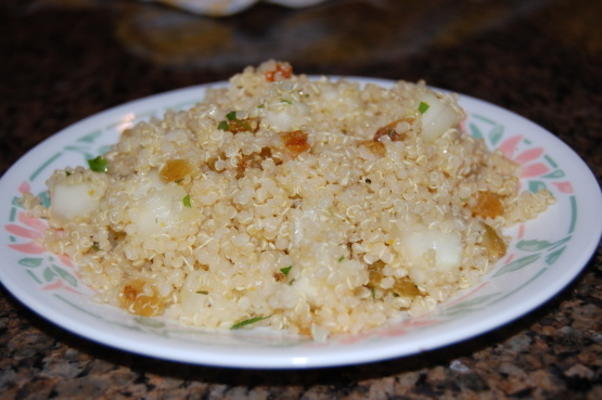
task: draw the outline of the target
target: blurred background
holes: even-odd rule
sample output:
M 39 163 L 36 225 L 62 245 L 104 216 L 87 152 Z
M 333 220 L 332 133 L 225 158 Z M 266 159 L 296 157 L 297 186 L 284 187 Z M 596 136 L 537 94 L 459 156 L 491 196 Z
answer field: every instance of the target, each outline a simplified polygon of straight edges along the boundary
M 226 78 L 248 65 L 257 64 L 269 58 L 290 61 L 297 72 L 316 74 L 346 74 L 410 80 L 425 79 L 429 84 L 476 96 L 519 112 L 561 135 L 570 134 L 572 140 L 585 133 L 601 130 L 586 116 L 598 111 L 602 95 L 592 87 L 602 87 L 602 30 L 598 24 L 602 14 L 602 2 L 583 0 L 564 1 L 548 0 L 278 0 L 298 7 L 288 7 L 264 1 L 244 0 L 5 0 L 0 3 L 1 98 L 0 128 L 26 141 L 17 145 L 4 135 L 1 144 L 12 149 L 2 167 L 6 168 L 26 149 L 44 137 L 85 116 L 122 102 L 167 90 Z M 225 14 L 244 5 L 248 6 L 231 15 Z M 577 114 L 567 115 L 567 107 Z
M 487 100 L 527 117 L 554 133 L 578 152 L 600 181 L 602 169 L 602 27 L 602 2 L 587 0 L 332 0 L 317 1 L 185 0 L 2 0 L 0 10 L 0 174 L 35 144 L 74 122 L 119 103 L 177 88 L 225 79 L 247 66 L 272 58 L 291 62 L 297 73 L 366 76 L 416 81 L 422 78 L 430 84 Z M 535 397 L 602 398 L 601 368 L 602 350 L 602 258 L 599 251 L 575 283 L 553 301 L 511 325 L 458 346 L 420 356 L 367 366 L 307 373 L 241 372 L 170 364 L 122 353 L 81 340 L 38 318 L 0 288 L 0 398 L 73 398 L 106 394 L 109 388 L 143 397 L 163 398 L 169 385 L 179 388 L 182 399 L 196 388 L 208 397 L 309 398 L 364 398 L 368 393 L 413 398 L 436 398 L 442 396 Z
M 19 119 L 17 126 L 6 126 L 7 118 L 1 120 L 3 131 L 27 130 L 28 145 L 78 119 L 124 101 L 167 90 L 226 78 L 244 67 L 271 58 L 290 61 L 298 72 L 317 74 L 347 74 L 411 80 L 425 79 L 429 84 L 473 95 L 523 113 L 549 129 L 564 124 L 558 134 L 567 133 L 566 108 L 570 106 L 582 111 L 571 117 L 576 133 L 583 130 L 588 111 L 596 112 L 602 95 L 586 88 L 601 87 L 602 36 L 599 21 L 602 16 L 602 2 L 586 0 L 561 1 L 547 0 L 326 0 L 307 7 L 292 8 L 261 1 L 235 14 L 218 17 L 187 11 L 205 3 L 245 3 L 232 0 L 4 0 L 0 6 L 2 17 L 0 41 L 2 83 L 0 95 L 10 103 L 1 108 L 8 115 L 27 109 L 27 120 Z M 213 12 L 227 12 L 214 5 Z

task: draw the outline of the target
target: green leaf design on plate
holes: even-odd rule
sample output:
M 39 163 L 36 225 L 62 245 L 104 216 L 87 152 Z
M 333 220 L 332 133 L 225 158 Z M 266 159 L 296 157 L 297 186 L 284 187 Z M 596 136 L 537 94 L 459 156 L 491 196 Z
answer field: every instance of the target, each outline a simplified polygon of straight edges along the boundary
M 65 150 L 69 150 L 77 152 L 83 152 L 87 151 L 87 147 L 82 147 L 70 145 L 68 145 L 64 147 Z
M 132 325 L 124 323 L 118 321 L 104 320 L 107 322 L 113 325 L 137 332 L 144 332 L 144 329 L 137 325 Z
M 51 202 L 50 200 L 50 196 L 48 191 L 44 191 L 38 194 L 38 198 L 40 199 L 41 205 L 47 208 L 49 207 Z
M 65 269 L 53 264 L 52 267 L 56 274 L 72 286 L 76 287 L 78 284 L 77 279 L 71 274 L 65 270 Z
M 153 328 L 160 329 L 158 328 L 163 328 L 167 325 L 164 322 L 156 319 L 143 317 L 135 317 L 134 320 L 137 323 L 143 326 Z
M 539 259 L 541 253 L 537 253 L 531 255 L 520 258 L 510 263 L 505 265 L 498 271 L 492 277 L 497 277 L 507 273 L 515 271 L 521 269 Z
M 545 240 L 522 240 L 517 243 L 516 247 L 521 250 L 532 252 L 541 250 L 551 246 L 553 243 L 550 242 Z
M 548 248 L 550 250 L 553 248 L 563 244 L 569 240 L 572 236 L 568 236 L 564 238 L 555 242 L 551 242 L 544 240 L 522 240 L 517 243 L 516 247 L 521 250 L 526 251 L 532 252 L 537 251 Z
M 42 274 L 45 281 L 48 282 L 52 281 L 58 275 L 53 270 L 48 267 L 46 267 L 43 272 L 43 274 Z
M 500 125 L 496 125 L 490 132 L 488 136 L 490 141 L 493 146 L 496 146 L 503 136 L 503 132 L 504 128 Z
M 450 316 L 455 316 L 466 312 L 470 312 L 482 307 L 486 306 L 487 302 L 501 295 L 497 292 L 493 293 L 481 295 L 454 305 L 444 310 L 443 314 Z
M 543 176 L 543 178 L 561 178 L 565 176 L 565 174 L 563 171 L 563 170 L 558 169 L 556 170 Z
M 33 258 L 27 257 L 29 258 L 23 258 L 18 261 L 18 264 L 31 268 L 39 267 L 43 261 L 43 258 Z
M 100 136 L 102 132 L 100 131 L 94 131 L 94 132 L 87 134 L 76 140 L 79 142 L 92 143 Z
M 561 255 L 564 251 L 566 247 L 567 246 L 564 246 L 552 252 L 546 256 L 545 261 L 548 265 L 551 265 L 556 262 Z
M 552 250 L 552 249 L 561 245 L 565 243 L 570 240 L 572 236 L 570 235 L 558 241 L 553 243 L 548 250 Z
M 546 154 L 543 156 L 546 161 L 554 168 L 558 167 L 558 164 L 548 155 Z
M 547 187 L 545 183 L 541 181 L 529 181 L 528 186 L 528 188 L 530 192 L 535 193 L 541 190 L 547 189 Z
M 474 124 L 470 122 L 469 127 L 471 132 L 471 136 L 477 139 L 482 139 L 483 137 L 483 135 L 479 128 Z
M 103 145 L 105 146 L 101 146 L 97 151 L 97 154 L 102 155 L 103 155 L 109 151 L 112 147 L 112 145 Z

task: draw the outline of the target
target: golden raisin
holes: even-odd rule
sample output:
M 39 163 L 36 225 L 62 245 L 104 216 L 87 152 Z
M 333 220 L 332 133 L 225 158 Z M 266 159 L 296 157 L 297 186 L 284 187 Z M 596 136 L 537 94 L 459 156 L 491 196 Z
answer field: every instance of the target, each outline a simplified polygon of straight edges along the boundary
M 484 231 L 482 242 L 483 246 L 486 248 L 489 258 L 494 261 L 500 259 L 506 252 L 507 247 L 503 239 L 499 236 L 494 228 L 489 225 L 484 223 L 485 233 Z
M 235 134 L 241 132 L 250 132 L 254 133 L 258 131 L 260 126 L 259 119 L 250 117 L 243 119 L 235 119 L 228 122 L 228 131 Z
M 378 260 L 368 266 L 369 278 L 369 282 L 368 287 L 374 288 L 378 286 L 383 277 L 382 270 L 385 265 L 384 261 Z
M 375 155 L 380 157 L 384 157 L 386 154 L 386 149 L 384 144 L 378 141 L 372 140 L 365 140 L 360 142 L 359 141 L 359 145 L 365 146 L 369 151 Z
M 286 132 L 282 132 L 281 136 L 284 143 L 285 147 L 292 155 L 294 157 L 305 151 L 309 150 L 310 146 L 307 140 L 308 136 L 304 131 L 300 130 L 296 130 L 294 131 Z
M 300 335 L 308 337 L 311 337 L 311 328 L 309 324 L 303 322 L 297 321 L 292 321 L 293 325 L 295 325 L 297 328 Z
M 400 141 L 404 140 L 407 136 L 404 132 L 398 132 L 395 128 L 398 123 L 402 122 L 406 122 L 411 123 L 415 120 L 412 118 L 403 118 L 394 121 L 378 129 L 374 135 L 373 140 L 376 141 L 381 137 L 387 135 L 393 141 Z
M 118 242 L 124 240 L 127 235 L 126 232 L 122 231 L 115 231 L 110 226 L 108 230 L 109 236 L 109 240 L 112 242 Z
M 267 158 L 272 158 L 272 153 L 270 147 L 263 147 L 259 153 L 253 153 L 249 155 L 243 155 L 240 159 L 237 165 L 236 174 L 236 178 L 239 179 L 243 177 L 247 168 L 261 168 L 261 162 Z
M 190 164 L 187 160 L 181 159 L 172 159 L 167 161 L 160 171 L 160 177 L 162 181 L 166 183 L 176 181 L 176 182 L 181 180 L 189 174 L 193 170 Z
M 396 279 L 392 291 L 396 294 L 402 297 L 413 297 L 420 296 L 421 292 L 411 279 L 407 277 L 403 277 L 405 278 Z
M 145 293 L 145 287 L 146 283 L 142 280 L 138 279 L 132 281 L 124 286 L 120 295 L 120 303 L 121 307 L 134 314 L 147 317 L 160 315 L 163 313 L 165 306 L 163 299 L 159 296 L 155 287 L 151 286 L 151 290 L 152 294 Z
M 267 147 L 262 147 L 262 148 L 259 154 L 262 160 L 268 158 L 272 157 L 272 153 L 271 148 L 266 146 Z
M 193 266 L 195 270 L 200 270 L 207 271 L 209 270 L 209 266 L 205 264 L 203 264 L 197 261 L 196 260 Z
M 476 201 L 475 205 L 470 208 L 474 216 L 486 218 L 495 218 L 499 216 L 503 215 L 504 211 L 500 196 L 496 193 L 488 191 L 479 191 L 476 195 Z

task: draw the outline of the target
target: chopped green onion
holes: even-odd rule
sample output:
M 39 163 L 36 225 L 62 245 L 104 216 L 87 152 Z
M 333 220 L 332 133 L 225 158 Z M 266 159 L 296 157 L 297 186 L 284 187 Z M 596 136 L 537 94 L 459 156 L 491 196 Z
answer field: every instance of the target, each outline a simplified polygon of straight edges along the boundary
M 237 119 L 236 112 L 237 111 L 232 111 L 226 114 L 226 118 L 231 121 L 235 120 Z
M 344 256 L 340 256 L 338 260 L 338 262 L 342 262 L 345 258 Z
M 191 202 L 190 195 L 187 194 L 187 195 L 183 197 L 182 202 L 184 206 L 190 208 L 191 206 Z
M 256 317 L 244 320 L 241 321 L 232 325 L 230 329 L 235 330 L 235 329 L 239 329 L 251 324 L 264 320 L 270 317 L 271 316 L 259 316 L 257 317 Z
M 372 300 L 373 298 L 374 300 L 376 296 L 375 292 L 375 289 L 372 287 L 370 287 L 371 293 Z
M 90 169 L 93 171 L 98 172 L 102 172 L 106 173 L 108 170 L 108 161 L 104 158 L 101 156 L 97 156 L 96 158 L 87 160 Z
M 227 121 L 223 120 L 222 122 L 221 120 L 217 127 L 218 129 L 226 131 L 229 129 L 229 125 Z
M 292 268 L 292 265 L 285 267 L 280 269 L 281 272 L 286 276 L 287 276 Z
M 429 104 L 424 102 L 420 102 L 418 109 L 419 112 L 423 114 L 430 108 L 430 106 Z
M 99 243 L 97 242 L 93 242 L 93 244 L 91 248 L 95 251 L 99 251 L 100 250 Z
M 195 292 L 198 294 L 207 295 L 208 293 L 208 291 L 203 290 L 199 290 Z
M 282 102 L 289 104 L 290 104 L 294 103 L 292 101 L 288 99 L 282 98 L 281 101 Z

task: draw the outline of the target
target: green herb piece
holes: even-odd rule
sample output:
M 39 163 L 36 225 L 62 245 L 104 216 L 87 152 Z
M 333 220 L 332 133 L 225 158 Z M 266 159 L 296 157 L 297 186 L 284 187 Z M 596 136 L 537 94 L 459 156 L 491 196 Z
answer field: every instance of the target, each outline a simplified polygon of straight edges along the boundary
M 209 292 L 204 290 L 200 290 L 195 292 L 198 294 L 207 295 L 208 293 Z
M 222 122 L 221 120 L 217 127 L 218 129 L 226 131 L 229 129 L 229 125 L 227 121 L 223 120 Z
M 91 248 L 95 251 L 99 251 L 100 250 L 99 243 L 97 242 L 93 242 L 93 244 Z
M 182 202 L 184 206 L 190 208 L 191 206 L 191 202 L 190 195 L 187 194 L 187 195 L 182 198 Z
M 371 293 L 372 300 L 373 298 L 374 300 L 376 296 L 375 292 L 375 289 L 372 287 L 370 287 Z
M 280 269 L 281 272 L 286 276 L 287 276 L 292 268 L 292 265 L 285 267 Z
M 106 173 L 108 170 L 108 162 L 106 159 L 101 156 L 97 156 L 96 158 L 87 160 L 90 169 L 93 171 Z
M 289 104 L 290 104 L 294 103 L 292 101 L 288 99 L 283 98 L 282 97 L 281 102 Z
M 70 171 L 66 170 L 65 173 L 66 177 L 67 176 L 73 175 L 72 174 Z
M 338 258 L 338 262 L 342 262 L 345 258 L 344 256 L 341 256 Z
M 232 111 L 226 114 L 226 118 L 231 121 L 235 120 L 237 119 L 236 112 L 237 111 Z
M 418 111 L 422 114 L 424 114 L 430 107 L 430 105 L 429 104 L 424 102 L 420 102 L 418 109 Z
M 263 104 L 261 104 L 256 107 L 258 108 L 263 108 L 266 106 Z
M 259 317 L 254 317 L 249 319 L 243 320 L 239 322 L 232 325 L 230 329 L 235 330 L 235 329 L 239 329 L 251 324 L 264 320 L 270 317 L 271 316 L 257 316 Z

